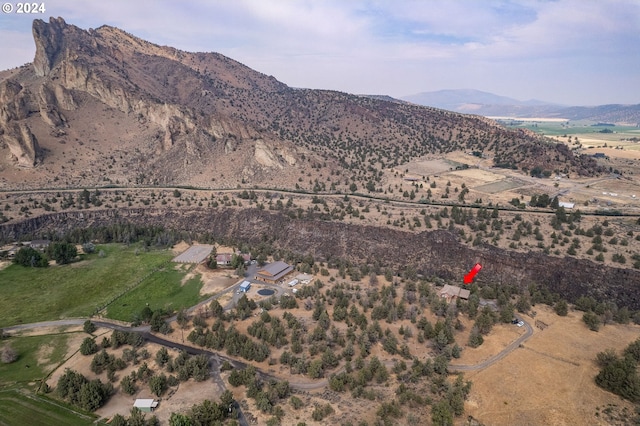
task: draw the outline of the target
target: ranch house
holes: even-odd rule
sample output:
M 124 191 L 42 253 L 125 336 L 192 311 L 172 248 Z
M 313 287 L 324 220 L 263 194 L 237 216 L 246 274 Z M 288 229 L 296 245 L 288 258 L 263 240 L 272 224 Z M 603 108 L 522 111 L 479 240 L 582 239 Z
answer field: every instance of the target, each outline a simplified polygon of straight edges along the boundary
M 439 292 L 439 296 L 446 299 L 448 303 L 458 298 L 462 299 L 467 301 L 470 295 L 470 290 L 464 289 L 459 287 L 446 284 Z

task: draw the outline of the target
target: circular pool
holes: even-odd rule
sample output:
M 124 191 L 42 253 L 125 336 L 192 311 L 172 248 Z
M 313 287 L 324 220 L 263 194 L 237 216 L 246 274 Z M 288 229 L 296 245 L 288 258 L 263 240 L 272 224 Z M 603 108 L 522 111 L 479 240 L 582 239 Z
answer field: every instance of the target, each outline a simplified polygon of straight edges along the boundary
M 270 296 L 274 294 L 275 292 L 275 290 L 269 289 L 260 289 L 256 292 L 260 295 L 263 296 Z

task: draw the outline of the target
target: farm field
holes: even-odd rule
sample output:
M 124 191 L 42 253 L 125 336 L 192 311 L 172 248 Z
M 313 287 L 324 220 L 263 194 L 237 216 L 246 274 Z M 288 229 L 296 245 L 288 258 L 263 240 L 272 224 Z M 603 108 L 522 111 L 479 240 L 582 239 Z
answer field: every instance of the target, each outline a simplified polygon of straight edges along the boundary
M 14 362 L 9 364 L 0 363 L 0 388 L 17 383 L 25 385 L 42 379 L 57 367 L 64 359 L 67 353 L 67 349 L 69 337 L 69 334 L 51 334 L 53 335 L 29 336 L 13 337 L 6 340 L 0 341 L 0 349 L 6 344 L 11 346 L 18 355 L 18 359 Z
M 89 425 L 94 423 L 95 416 L 80 413 L 60 401 L 55 401 L 35 392 L 42 380 L 58 368 L 69 355 L 77 350 L 77 334 L 70 333 L 30 336 L 15 336 L 0 342 L 0 348 L 9 345 L 18 354 L 18 358 L 15 362 L 8 364 L 0 363 L 0 425 L 23 425 L 46 426 L 54 424 L 61 425 Z
M 589 150 L 597 148 L 601 152 L 610 157 L 640 159 L 640 128 L 633 126 L 595 126 L 590 122 L 549 121 L 542 119 L 538 121 L 504 121 L 508 127 L 523 128 L 548 136 L 570 145 L 577 140 L 586 149 L 585 153 L 590 153 Z
M 154 311 L 160 308 L 171 311 L 193 306 L 203 299 L 200 295 L 200 290 L 203 285 L 199 275 L 187 280 L 185 284 L 180 284 L 185 272 L 169 268 L 165 268 L 156 272 L 141 282 L 138 286 L 115 301 L 107 309 L 107 318 L 123 321 L 132 321 L 134 315 L 141 311 L 146 305 Z
M 59 425 L 72 426 L 85 426 L 95 424 L 95 417 L 77 412 L 58 401 L 54 401 L 40 395 L 31 394 L 14 389 L 9 390 L 0 391 L 0 424 L 5 425 L 20 425 L 41 426 Z
M 0 323 L 4 326 L 73 317 L 85 317 L 93 314 L 97 306 L 105 303 L 122 292 L 141 278 L 172 258 L 172 253 L 168 251 L 152 251 L 146 252 L 133 246 L 127 247 L 116 244 L 98 246 L 96 252 L 103 251 L 104 257 L 97 254 L 84 255 L 84 259 L 72 264 L 61 266 L 50 266 L 46 268 L 26 268 L 16 265 L 12 265 L 0 271 L 0 289 L 4 297 L 0 300 Z M 180 282 L 179 272 L 175 272 L 176 278 Z

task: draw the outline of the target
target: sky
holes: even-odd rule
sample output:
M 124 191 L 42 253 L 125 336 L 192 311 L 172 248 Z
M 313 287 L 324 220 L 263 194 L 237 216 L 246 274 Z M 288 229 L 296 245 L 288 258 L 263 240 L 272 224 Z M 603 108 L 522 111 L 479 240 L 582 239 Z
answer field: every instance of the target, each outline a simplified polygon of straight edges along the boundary
M 536 99 L 565 105 L 640 104 L 640 0 L 259 0 L 111 0 L 107 1 L 65 0 L 48 0 L 43 2 L 45 13 L 17 14 L 17 2 L 4 2 L 14 7 L 11 13 L 0 12 L 0 70 L 8 69 L 33 61 L 35 50 L 30 28 L 33 19 L 48 20 L 51 16 L 64 18 L 67 23 L 86 29 L 107 25 L 115 26 L 146 40 L 188 51 L 218 52 L 293 87 L 335 90 L 358 94 L 377 94 L 398 97 L 445 89 L 475 89 L 523 100 Z

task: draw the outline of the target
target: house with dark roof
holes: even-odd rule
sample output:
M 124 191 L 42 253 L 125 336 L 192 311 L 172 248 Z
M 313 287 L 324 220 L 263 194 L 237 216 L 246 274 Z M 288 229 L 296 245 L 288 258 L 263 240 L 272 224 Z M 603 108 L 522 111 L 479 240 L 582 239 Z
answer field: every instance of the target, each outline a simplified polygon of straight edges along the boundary
M 294 271 L 294 267 L 282 261 L 277 261 L 269 264 L 265 266 L 256 273 L 255 279 L 271 284 L 276 284 L 282 280 Z

